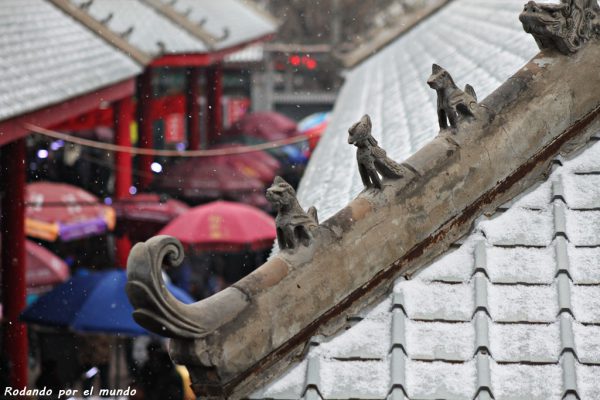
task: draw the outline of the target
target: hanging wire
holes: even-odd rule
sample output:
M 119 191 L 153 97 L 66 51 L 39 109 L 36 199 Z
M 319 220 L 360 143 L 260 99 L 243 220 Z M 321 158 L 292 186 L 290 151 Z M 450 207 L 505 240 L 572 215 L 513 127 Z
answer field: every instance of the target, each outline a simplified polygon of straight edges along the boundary
M 63 133 L 51 130 L 32 124 L 27 123 L 23 126 L 29 130 L 36 133 L 56 139 L 84 146 L 108 151 L 121 152 L 137 155 L 145 155 L 167 157 L 205 157 L 242 154 L 277 148 L 296 143 L 299 143 L 308 140 L 309 135 L 297 135 L 289 138 L 253 145 L 242 145 L 238 147 L 218 149 L 202 150 L 189 150 L 185 151 L 171 150 L 160 150 L 148 149 L 117 145 L 86 139 Z

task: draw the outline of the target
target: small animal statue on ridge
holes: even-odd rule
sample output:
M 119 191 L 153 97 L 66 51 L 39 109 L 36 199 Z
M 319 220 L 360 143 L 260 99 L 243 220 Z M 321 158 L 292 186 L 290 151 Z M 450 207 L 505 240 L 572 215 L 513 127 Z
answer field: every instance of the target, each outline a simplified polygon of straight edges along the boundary
M 301 246 L 309 246 L 313 239 L 313 235 L 312 230 L 318 227 L 318 222 L 317 211 L 315 207 L 310 207 L 306 213 L 300 205 L 296 197 L 296 193 L 292 186 L 281 177 L 276 176 L 272 185 L 266 192 L 266 197 L 278 213 L 275 220 L 276 226 L 277 241 L 280 249 L 284 250 L 288 249 L 292 250 Z
M 374 187 L 378 189 L 382 189 L 382 184 L 379 175 L 380 173 L 384 178 L 395 179 L 403 178 L 400 165 L 388 157 L 385 150 L 378 146 L 378 142 L 371 134 L 372 125 L 369 115 L 364 115 L 359 122 L 352 125 L 348 130 L 349 134 L 348 143 L 357 146 L 357 153 L 356 153 L 360 176 L 365 187 L 368 188 Z
M 459 121 L 469 118 L 475 117 L 474 109 L 477 105 L 477 97 L 473 87 L 467 84 L 464 91 L 460 90 L 457 86 L 449 73 L 437 64 L 433 64 L 432 73 L 427 82 L 429 86 L 437 92 L 437 110 L 440 129 L 447 129 L 449 124 L 452 129 L 457 129 Z

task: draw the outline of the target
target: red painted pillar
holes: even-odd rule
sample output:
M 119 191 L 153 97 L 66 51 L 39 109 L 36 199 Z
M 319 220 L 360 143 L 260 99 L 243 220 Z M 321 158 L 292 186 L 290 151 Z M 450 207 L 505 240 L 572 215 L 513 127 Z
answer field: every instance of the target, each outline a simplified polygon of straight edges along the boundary
M 207 71 L 206 87 L 207 99 L 207 122 L 208 134 L 207 141 L 209 145 L 211 145 L 217 142 L 222 132 L 223 123 L 222 102 L 223 89 L 222 82 L 223 69 L 221 63 L 208 68 Z
M 148 149 L 152 149 L 154 145 L 153 135 L 152 104 L 154 98 L 154 94 L 152 84 L 152 68 L 147 68 L 143 74 L 138 77 L 138 87 L 137 91 L 138 101 L 138 147 Z M 153 156 L 149 155 L 140 155 L 138 158 L 138 169 L 140 173 L 138 177 L 138 185 L 140 189 L 145 189 L 151 184 L 152 180 L 151 165 L 153 161 Z
M 19 322 L 19 315 L 26 305 L 25 256 L 25 209 L 26 151 L 25 138 L 12 142 L 0 148 L 0 171 L 1 215 L 0 219 L 1 253 L 0 264 L 2 271 L 3 338 L 2 339 L 2 354 L 6 355 L 10 364 L 10 380 L 12 387 L 22 388 L 27 385 L 28 363 L 28 349 L 27 332 L 25 324 Z
M 196 67 L 190 68 L 186 71 L 187 84 L 186 85 L 186 110 L 187 124 L 188 142 L 190 150 L 198 150 L 201 146 L 206 148 L 205 144 L 201 144 L 200 136 L 201 134 L 201 125 L 200 116 L 201 108 L 200 99 L 201 91 L 199 79 L 200 72 L 199 68 Z
M 121 146 L 131 147 L 131 137 L 130 130 L 133 111 L 131 98 L 127 97 L 113 103 L 113 127 L 115 135 L 115 144 Z M 115 152 L 115 190 L 114 197 L 118 201 L 129 197 L 129 189 L 132 184 L 132 158 L 131 153 L 121 152 Z M 131 243 L 128 236 L 124 235 L 116 238 L 116 257 L 117 265 L 124 268 L 126 267 L 128 255 L 131 249 Z

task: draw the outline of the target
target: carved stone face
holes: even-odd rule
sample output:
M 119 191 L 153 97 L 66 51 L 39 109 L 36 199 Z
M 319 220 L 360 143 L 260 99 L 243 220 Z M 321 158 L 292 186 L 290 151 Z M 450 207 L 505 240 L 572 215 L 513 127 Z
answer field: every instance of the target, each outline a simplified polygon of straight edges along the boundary
M 519 17 L 525 31 L 533 35 L 540 49 L 553 48 L 565 54 L 575 53 L 592 35 L 600 33 L 600 7 L 596 0 L 562 0 L 560 4 L 545 4 L 528 1 Z
M 369 139 L 371 134 L 371 127 L 372 127 L 370 118 L 368 115 L 364 115 L 361 120 L 357 122 L 350 127 L 348 131 L 349 135 L 347 143 L 357 145 L 364 141 Z
M 272 185 L 267 189 L 266 194 L 267 199 L 274 207 L 278 209 L 286 205 L 290 204 L 291 200 L 295 197 L 296 193 L 292 186 L 283 179 L 277 175 Z
M 568 12 L 568 5 L 562 4 L 540 6 L 535 1 L 529 1 L 524 7 L 524 9 L 519 18 L 523 25 L 525 32 L 536 35 L 548 35 L 557 36 L 562 34 L 566 24 L 566 17 L 565 13 Z
M 427 82 L 430 87 L 435 90 L 440 90 L 446 88 L 455 86 L 451 76 L 448 72 L 437 64 L 433 64 L 432 69 L 432 73 Z

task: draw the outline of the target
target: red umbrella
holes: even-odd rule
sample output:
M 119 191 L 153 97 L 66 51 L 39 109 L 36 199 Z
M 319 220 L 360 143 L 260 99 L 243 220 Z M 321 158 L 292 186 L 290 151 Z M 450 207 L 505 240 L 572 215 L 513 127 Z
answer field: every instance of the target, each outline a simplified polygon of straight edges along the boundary
M 179 195 L 192 200 L 208 200 L 226 197 L 235 198 L 248 193 L 264 191 L 264 184 L 258 179 L 246 176 L 241 172 L 214 157 L 202 158 L 188 159 L 167 168 L 165 172 L 156 179 L 155 184 L 156 189 L 175 195 Z
M 143 193 L 116 201 L 113 205 L 119 223 L 123 220 L 146 222 L 152 222 L 166 224 L 176 217 L 188 211 L 190 207 L 182 201 L 166 197 L 162 197 L 154 193 Z
M 251 152 L 239 153 L 215 157 L 215 162 L 224 163 L 234 168 L 249 177 L 256 178 L 265 183 L 271 183 L 279 171 L 281 164 L 278 160 L 269 154 L 263 151 L 253 151 Z M 216 148 L 239 149 L 244 149 L 248 147 L 237 144 L 223 144 L 214 147 Z
M 283 115 L 275 112 L 253 112 L 246 115 L 234 123 L 225 133 L 228 136 L 246 135 L 264 139 L 270 141 L 279 140 L 298 135 L 297 125 L 294 121 Z
M 96 197 L 84 190 L 68 184 L 45 182 L 37 182 L 26 185 L 26 235 L 48 241 L 62 240 L 67 241 L 97 235 L 113 229 L 115 224 L 115 214 L 113 209 L 100 203 Z
M 258 249 L 269 247 L 272 243 L 276 235 L 276 231 L 274 219 L 266 213 L 253 207 L 244 204 L 222 201 L 218 201 L 194 208 L 174 220 L 161 230 L 160 234 L 174 236 L 186 245 L 206 250 L 219 250 L 228 251 L 241 250 L 245 248 Z
M 127 232 L 131 240 L 135 242 L 147 240 L 165 226 L 170 221 L 189 210 L 189 206 L 181 201 L 163 196 L 153 193 L 142 193 L 131 197 L 115 201 L 113 204 L 117 217 L 117 232 L 122 233 Z
M 69 277 L 69 269 L 67 264 L 60 258 L 42 246 L 28 240 L 26 242 L 26 283 L 28 288 L 38 289 L 66 281 Z

